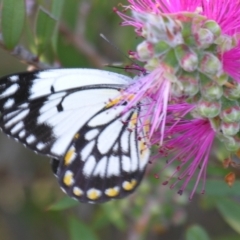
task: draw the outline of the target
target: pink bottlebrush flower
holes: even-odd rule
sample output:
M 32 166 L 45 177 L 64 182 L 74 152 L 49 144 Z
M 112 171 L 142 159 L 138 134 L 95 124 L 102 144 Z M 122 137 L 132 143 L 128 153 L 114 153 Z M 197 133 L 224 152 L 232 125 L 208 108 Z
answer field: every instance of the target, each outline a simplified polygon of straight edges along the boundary
M 194 12 L 195 11 L 197 7 L 199 7 L 202 2 L 202 0 L 169 0 L 171 1 L 165 0 L 128 0 L 128 1 L 131 5 L 128 7 L 135 11 L 144 12 L 150 12 L 158 14 L 165 13 L 174 13 L 184 11 Z
M 142 105 L 140 116 L 142 123 L 139 130 L 148 124 L 150 129 L 148 135 L 150 145 L 159 144 L 159 152 L 153 159 L 167 155 L 170 159 L 166 165 L 167 167 L 174 163 L 179 162 L 178 166 L 167 182 L 177 176 L 177 181 L 171 185 L 172 189 L 178 182 L 183 181 L 179 191 L 180 195 L 191 179 L 196 175 L 196 182 L 190 195 L 191 199 L 198 184 L 202 178 L 204 188 L 209 154 L 215 137 L 223 142 L 230 155 L 240 149 L 240 116 L 238 108 L 240 97 L 240 6 L 239 0 L 128 0 L 130 6 L 124 6 L 124 12 L 114 9 L 122 19 L 122 26 L 133 26 L 137 35 L 141 37 L 142 42 L 138 44 L 135 51 L 130 51 L 131 57 L 142 63 L 146 73 L 139 76 L 122 91 L 121 102 L 127 101 L 125 112 L 138 104 Z M 127 15 L 128 9 L 132 12 L 131 16 Z
M 223 1 L 215 0 L 149 0 L 127 0 L 131 4 L 128 6 L 124 6 L 126 10 L 131 9 L 133 16 L 128 16 L 126 13 L 115 10 L 124 21 L 120 24 L 123 26 L 129 25 L 134 27 L 139 36 L 143 36 L 143 29 L 146 24 L 146 17 L 143 15 L 149 14 L 153 14 L 157 16 L 172 14 L 179 14 L 188 12 L 204 16 L 208 20 L 213 20 L 220 26 L 222 34 L 226 35 L 226 39 L 224 39 L 223 48 L 218 51 L 219 57 L 223 65 L 223 70 L 237 81 L 240 82 L 239 62 L 240 56 L 239 40 L 240 26 L 240 2 L 237 0 L 227 0 Z M 231 66 L 234 61 L 237 68 Z M 230 42 L 234 37 L 235 43 Z M 227 40 L 227 36 L 231 37 Z
M 182 120 L 172 127 L 171 125 L 166 128 L 165 135 L 163 145 L 159 148 L 159 153 L 152 158 L 160 158 L 158 157 L 166 156 L 170 158 L 164 168 L 165 169 L 171 165 L 177 162 L 177 166 L 171 176 L 162 184 L 166 185 L 175 178 L 177 180 L 169 186 L 173 189 L 179 182 L 183 182 L 183 183 L 178 192 L 181 195 L 192 178 L 196 178 L 193 190 L 191 192 L 189 199 L 192 199 L 194 193 L 201 180 L 202 182 L 202 193 L 204 193 L 206 176 L 207 167 L 210 153 L 215 136 L 215 132 L 212 128 L 210 122 L 206 119 L 196 119 L 192 120 Z M 156 135 L 153 139 L 157 139 L 160 137 Z
M 209 19 L 214 20 L 218 23 L 226 34 L 232 35 L 240 31 L 240 10 L 239 8 L 240 4 L 238 0 L 226 0 L 224 1 L 214 0 L 156 0 L 127 0 L 130 4 L 129 6 L 125 6 L 125 10 L 130 9 L 133 11 L 141 13 L 148 13 L 163 14 L 185 12 L 197 12 L 205 16 Z M 121 12 L 117 11 L 117 12 L 125 21 L 122 23 L 125 25 L 131 25 L 131 22 L 127 22 L 128 19 L 133 21 L 137 20 L 133 17 L 131 18 Z

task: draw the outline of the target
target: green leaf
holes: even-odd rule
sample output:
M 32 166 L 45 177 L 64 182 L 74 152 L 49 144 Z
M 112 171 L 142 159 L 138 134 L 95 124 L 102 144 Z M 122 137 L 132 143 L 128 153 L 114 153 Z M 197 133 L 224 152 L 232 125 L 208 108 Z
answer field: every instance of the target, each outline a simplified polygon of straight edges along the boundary
M 64 3 L 65 0 L 53 0 L 52 3 L 52 5 L 51 10 L 52 14 L 58 22 L 59 23 L 60 18 L 62 14 Z M 57 52 L 58 35 L 58 33 L 57 28 L 55 28 L 52 39 L 52 45 L 55 52 Z
M 76 23 L 77 23 L 77 19 L 79 12 L 79 7 L 80 1 L 78 0 L 71 0 L 66 2 L 64 7 L 63 10 L 64 21 L 66 21 L 67 27 L 68 25 L 71 30 L 75 29 Z
M 201 226 L 197 225 L 192 225 L 191 227 L 187 229 L 186 234 L 186 240 L 210 240 L 210 239 L 207 233 Z
M 38 14 L 36 25 L 36 43 L 38 51 L 38 55 L 41 55 L 47 46 L 51 41 L 52 37 L 53 36 L 56 24 L 56 19 L 52 16 L 45 10 L 42 8 L 40 8 Z
M 3 0 L 2 17 L 2 32 L 4 43 L 7 49 L 12 49 L 18 44 L 23 28 L 25 20 L 25 0 Z
M 31 28 L 31 19 L 28 18 L 26 22 L 26 23 L 25 27 L 24 32 L 26 35 L 28 43 L 28 47 L 31 52 L 35 55 L 37 54 L 37 49 L 35 41 L 35 37 L 33 32 Z
M 207 180 L 206 183 L 205 191 L 205 195 L 212 196 L 240 196 L 240 190 L 239 192 L 240 186 L 240 181 L 235 181 L 233 186 L 231 187 L 228 186 L 224 181 L 224 179 L 219 179 L 221 180 Z M 192 181 L 188 184 L 187 188 L 190 192 L 191 191 L 195 183 L 196 182 Z M 201 193 L 202 189 L 201 190 L 201 185 L 200 183 L 196 191 L 199 193 Z
M 59 20 L 61 16 L 64 4 L 64 1 L 66 0 L 53 0 L 52 2 L 52 6 L 51 10 L 52 14 L 56 20 Z
M 206 194 L 214 196 L 240 196 L 240 191 L 239 193 L 240 185 L 240 181 L 235 181 L 234 185 L 231 187 L 230 187 L 225 183 L 224 179 L 220 179 L 222 180 L 211 180 L 206 182 Z
M 222 216 L 225 220 L 234 230 L 240 234 L 240 203 L 229 199 L 219 198 L 221 199 L 217 200 L 217 207 L 220 212 Z
M 66 196 L 66 197 L 63 198 L 57 202 L 50 206 L 49 206 L 47 210 L 56 211 L 67 209 L 75 206 L 79 205 L 79 202 Z
M 90 227 L 86 225 L 77 219 L 73 217 L 70 217 L 70 219 L 68 219 L 69 229 L 70 236 L 70 240 L 98 240 L 97 236 L 95 234 Z

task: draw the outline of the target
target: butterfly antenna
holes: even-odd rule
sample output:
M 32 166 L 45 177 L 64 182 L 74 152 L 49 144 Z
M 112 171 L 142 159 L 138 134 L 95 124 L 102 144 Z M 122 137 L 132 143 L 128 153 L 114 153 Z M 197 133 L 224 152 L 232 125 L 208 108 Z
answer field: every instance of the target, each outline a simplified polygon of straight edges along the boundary
M 101 33 L 100 36 L 101 37 L 107 42 L 115 49 L 125 57 L 133 63 L 137 65 L 138 64 L 127 55 L 122 51 L 108 39 L 105 35 Z
M 121 68 L 121 67 L 108 64 L 106 64 L 106 66 L 111 67 L 123 69 L 128 70 L 136 70 L 142 72 L 144 74 L 146 74 L 146 70 L 142 67 L 140 66 L 132 59 L 122 51 L 108 39 L 105 35 L 101 33 L 100 36 L 101 37 L 115 49 L 125 57 L 133 63 L 132 66 L 126 66 L 123 68 Z

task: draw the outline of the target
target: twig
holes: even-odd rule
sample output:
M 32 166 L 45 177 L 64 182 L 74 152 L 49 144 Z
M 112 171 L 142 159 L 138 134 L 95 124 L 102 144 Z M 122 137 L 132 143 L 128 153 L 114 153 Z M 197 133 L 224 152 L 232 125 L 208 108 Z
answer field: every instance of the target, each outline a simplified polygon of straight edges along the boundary
M 54 66 L 49 65 L 45 63 L 39 61 L 38 57 L 30 52 L 22 46 L 21 45 L 17 45 L 13 50 L 10 50 L 6 49 L 6 48 L 3 41 L 2 35 L 0 33 L 0 47 L 5 50 L 9 52 L 9 53 L 17 58 L 22 62 L 28 65 L 33 66 L 37 69 L 47 69 L 54 68 Z

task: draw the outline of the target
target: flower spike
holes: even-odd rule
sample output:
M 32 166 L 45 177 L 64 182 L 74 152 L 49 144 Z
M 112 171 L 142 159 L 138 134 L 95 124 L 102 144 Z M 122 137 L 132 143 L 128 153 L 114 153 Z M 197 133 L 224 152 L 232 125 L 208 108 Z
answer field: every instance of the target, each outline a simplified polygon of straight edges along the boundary
M 148 137 L 150 145 L 158 145 L 159 153 L 153 159 L 168 155 L 170 159 L 166 166 L 178 162 L 180 162 L 169 180 L 177 176 L 178 180 L 170 187 L 174 186 L 180 181 L 184 181 L 178 193 L 181 194 L 191 179 L 196 175 L 196 183 L 189 198 L 192 198 L 198 184 L 202 178 L 204 188 L 209 155 L 214 139 L 218 138 L 225 146 L 230 155 L 237 152 L 240 148 L 240 39 L 240 0 L 228 0 L 224 1 L 214 0 L 128 0 L 129 6 L 123 6 L 123 11 L 115 10 L 122 19 L 122 26 L 133 26 L 136 33 L 142 40 L 135 49 L 130 51 L 131 58 L 141 62 L 146 73 L 136 77 L 121 93 L 122 101 L 126 101 L 124 112 L 138 104 L 142 105 L 141 112 L 139 116 L 143 121 L 142 127 L 147 124 L 149 128 Z M 127 15 L 130 9 L 133 15 Z M 195 174 L 198 168 L 200 173 Z

